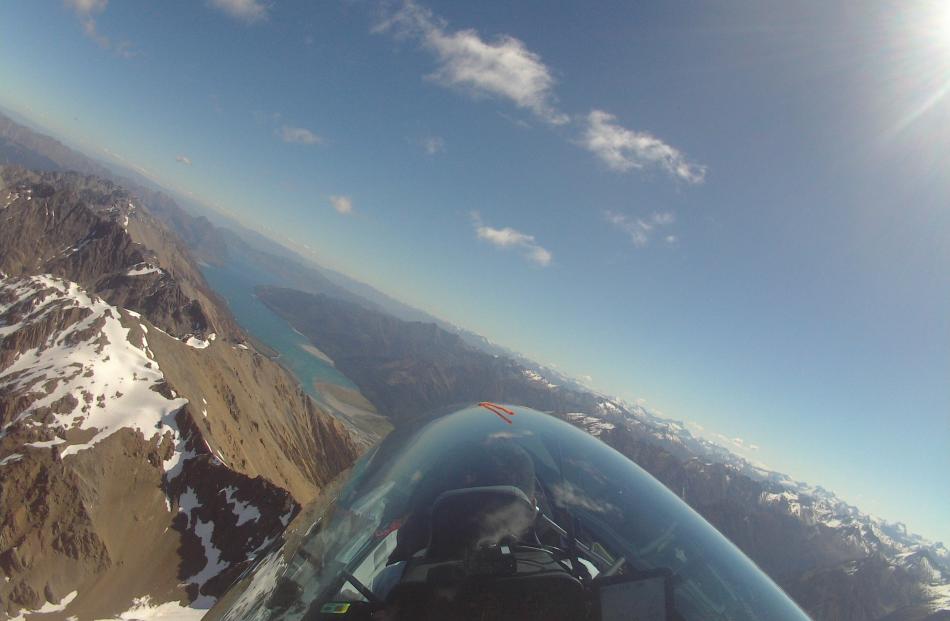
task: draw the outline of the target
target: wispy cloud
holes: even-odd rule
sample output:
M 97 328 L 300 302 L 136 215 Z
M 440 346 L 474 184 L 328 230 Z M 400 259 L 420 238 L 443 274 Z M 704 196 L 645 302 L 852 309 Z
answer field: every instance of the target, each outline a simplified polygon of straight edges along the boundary
M 617 124 L 613 115 L 600 110 L 592 110 L 587 117 L 582 145 L 600 158 L 608 167 L 619 172 L 625 172 L 650 166 L 657 166 L 672 175 L 689 183 L 702 183 L 705 177 L 706 167 L 690 163 L 680 151 L 648 133 L 629 130 Z
M 675 178 L 694 184 L 703 183 L 707 167 L 690 162 L 683 153 L 647 132 L 629 130 L 617 123 L 613 115 L 595 108 L 586 115 L 572 117 L 560 110 L 555 93 L 556 82 L 555 74 L 537 52 L 530 50 L 520 39 L 503 34 L 491 39 L 484 38 L 474 29 L 451 30 L 446 21 L 413 0 L 405 0 L 386 5 L 397 9 L 384 9 L 372 31 L 379 33 L 388 33 L 397 38 L 416 41 L 437 60 L 437 68 L 428 78 L 446 86 L 457 88 L 477 96 L 487 96 L 508 101 L 549 125 L 559 126 L 571 123 L 579 128 L 577 144 L 591 151 L 611 169 L 620 172 L 651 167 L 662 169 Z M 514 122 L 521 126 L 524 120 Z
M 334 195 L 329 197 L 329 201 L 332 207 L 339 213 L 343 215 L 350 215 L 353 211 L 352 199 L 348 196 L 340 195 Z
M 427 155 L 432 156 L 445 151 L 445 144 L 444 139 L 438 136 L 427 136 L 420 141 L 420 144 Z
M 509 227 L 498 229 L 485 225 L 482 221 L 480 216 L 477 212 L 472 214 L 473 221 L 478 239 L 483 240 L 499 248 L 513 248 L 520 249 L 526 259 L 542 267 L 549 266 L 553 258 L 551 253 L 537 243 L 534 236 L 526 234 Z
M 644 247 L 648 245 L 651 239 L 658 229 L 672 225 L 676 219 L 671 212 L 657 212 L 647 217 L 641 217 L 631 216 L 613 211 L 606 211 L 604 215 L 608 222 L 612 224 L 627 234 L 635 246 Z M 668 235 L 664 238 L 667 243 L 675 243 L 678 239 L 673 235 Z
M 81 14 L 90 14 L 103 11 L 106 7 L 108 3 L 108 0 L 65 0 L 66 6 Z
M 276 135 L 285 143 L 292 143 L 308 145 L 313 145 L 321 143 L 321 138 L 310 130 L 305 128 L 283 125 L 275 130 Z
M 268 14 L 269 7 L 258 0 L 209 0 L 210 5 L 233 18 L 249 24 L 266 19 Z
M 490 96 L 508 100 L 546 122 L 556 125 L 567 124 L 569 117 L 558 110 L 553 90 L 556 82 L 551 71 L 538 54 L 528 49 L 522 41 L 509 35 L 501 35 L 492 40 L 485 40 L 473 29 L 450 31 L 445 21 L 410 0 L 403 3 L 399 9 L 386 15 L 374 28 L 374 32 L 389 32 L 398 37 L 415 39 L 436 57 L 439 65 L 429 77 L 444 85 L 461 89 L 478 96 Z
M 108 0 L 65 0 L 66 7 L 71 9 L 77 15 L 83 28 L 84 34 L 104 49 L 109 49 L 111 45 L 109 38 L 102 35 L 98 32 L 95 15 L 101 13 L 107 8 Z
M 123 58 L 130 58 L 136 55 L 130 42 L 125 40 L 113 43 L 110 38 L 99 32 L 96 17 L 108 7 L 108 0 L 64 0 L 65 6 L 73 11 L 77 16 L 83 29 L 84 34 L 103 49 L 112 51 Z
M 190 166 L 192 165 L 192 160 L 188 157 L 185 155 L 177 155 L 175 159 L 176 159 L 176 161 L 185 165 Z

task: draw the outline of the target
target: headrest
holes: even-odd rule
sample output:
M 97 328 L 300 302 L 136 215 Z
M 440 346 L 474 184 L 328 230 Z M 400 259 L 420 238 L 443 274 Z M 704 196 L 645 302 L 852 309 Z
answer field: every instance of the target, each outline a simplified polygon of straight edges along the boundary
M 430 538 L 426 557 L 438 559 L 458 558 L 465 550 L 483 545 L 496 544 L 509 537 L 519 539 L 530 529 L 538 511 L 522 490 L 513 486 L 486 486 L 451 490 L 440 494 L 432 505 Z

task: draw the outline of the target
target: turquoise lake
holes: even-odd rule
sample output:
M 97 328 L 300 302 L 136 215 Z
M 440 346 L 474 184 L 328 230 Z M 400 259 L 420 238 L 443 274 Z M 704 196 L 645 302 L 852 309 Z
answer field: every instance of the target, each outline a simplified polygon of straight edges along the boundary
M 226 300 L 231 311 L 241 326 L 256 338 L 279 353 L 277 361 L 294 374 L 308 394 L 320 400 L 319 393 L 314 386 L 314 382 L 330 383 L 354 389 L 354 384 L 333 366 L 316 356 L 304 350 L 300 345 L 311 345 L 310 341 L 291 327 L 285 320 L 274 313 L 254 295 L 254 286 L 266 284 L 279 285 L 270 275 L 239 264 L 222 267 L 202 265 L 202 272 L 213 289 Z

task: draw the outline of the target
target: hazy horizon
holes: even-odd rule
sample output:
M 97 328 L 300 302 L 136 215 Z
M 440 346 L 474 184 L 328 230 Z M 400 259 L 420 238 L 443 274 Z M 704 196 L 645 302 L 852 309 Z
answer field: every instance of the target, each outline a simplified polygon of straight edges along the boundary
M 594 13 L 539 4 L 461 6 L 445 3 L 180 2 L 152 6 L 75 0 L 3 6 L 0 103 L 90 156 L 123 164 L 195 202 L 221 209 L 292 249 L 447 321 L 463 326 L 603 391 L 692 425 L 742 456 L 834 492 L 860 508 L 935 540 L 950 542 L 946 472 L 950 471 L 950 181 L 942 172 L 950 147 L 950 104 L 943 76 L 950 74 L 950 18 L 945 39 L 931 31 L 938 2 L 873 3 L 857 14 L 844 3 L 749 8 L 613 7 Z

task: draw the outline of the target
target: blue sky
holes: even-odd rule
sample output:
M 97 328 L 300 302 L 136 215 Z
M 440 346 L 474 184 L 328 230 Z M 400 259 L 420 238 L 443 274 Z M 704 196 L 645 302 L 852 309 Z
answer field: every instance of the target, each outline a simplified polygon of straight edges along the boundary
M 175 189 L 311 251 L 322 262 L 575 376 L 589 376 L 592 386 L 726 436 L 743 438 L 741 453 L 805 481 L 824 485 L 865 510 L 950 543 L 950 174 L 950 12 L 938 2 L 584 3 L 398 3 L 223 0 L 171 2 L 72 0 L 0 5 L 0 105 L 24 114 L 69 143 L 103 159 L 119 158 Z

